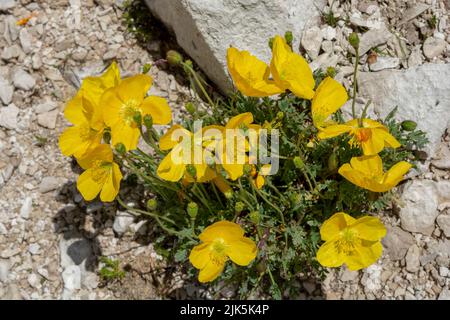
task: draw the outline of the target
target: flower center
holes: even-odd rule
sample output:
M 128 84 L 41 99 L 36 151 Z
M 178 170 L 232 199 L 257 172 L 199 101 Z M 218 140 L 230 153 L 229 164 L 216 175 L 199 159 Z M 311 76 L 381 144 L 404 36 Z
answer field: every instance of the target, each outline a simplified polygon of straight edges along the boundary
M 365 128 L 358 128 L 355 133 L 354 136 L 357 141 L 361 143 L 361 142 L 365 142 L 369 140 L 371 138 L 372 134 L 371 129 Z
M 340 238 L 336 243 L 336 248 L 339 253 L 343 253 L 347 255 L 352 255 L 354 251 L 356 245 L 359 240 L 355 231 L 346 228 L 340 232 Z
M 91 169 L 91 173 L 92 181 L 93 179 L 96 183 L 100 184 L 104 183 L 107 178 L 109 174 L 109 171 L 111 167 L 111 163 L 101 160 L 95 160 Z
M 223 265 L 228 259 L 226 252 L 228 246 L 222 238 L 219 238 L 214 240 L 210 248 L 211 252 L 210 253 L 210 258 L 213 263 L 217 265 Z
M 119 112 L 121 117 L 126 124 L 133 127 L 135 126 L 135 123 L 133 118 L 136 113 L 137 112 L 141 112 L 140 105 L 138 101 L 133 99 L 130 99 L 125 102 L 121 107 Z

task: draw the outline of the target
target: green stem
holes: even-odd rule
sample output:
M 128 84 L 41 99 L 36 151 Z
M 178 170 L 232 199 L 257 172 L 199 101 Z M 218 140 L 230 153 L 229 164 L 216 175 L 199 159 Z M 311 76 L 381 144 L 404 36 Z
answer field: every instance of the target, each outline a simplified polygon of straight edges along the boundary
M 359 62 L 359 49 L 357 46 L 355 49 L 355 54 L 356 54 L 355 58 L 355 62 L 353 78 L 353 94 L 352 109 L 352 113 L 353 119 L 357 119 L 355 108 L 356 101 L 357 83 L 357 74 Z

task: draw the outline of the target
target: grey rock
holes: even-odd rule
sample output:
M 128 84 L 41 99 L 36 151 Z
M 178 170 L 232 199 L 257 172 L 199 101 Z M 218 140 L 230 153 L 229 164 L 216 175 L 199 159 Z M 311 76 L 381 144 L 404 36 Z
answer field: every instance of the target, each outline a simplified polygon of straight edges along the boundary
M 135 217 L 131 214 L 127 212 L 122 212 L 118 211 L 115 217 L 113 225 L 113 230 L 120 235 L 124 234 L 128 229 L 133 222 Z
M 438 216 L 436 220 L 440 228 L 444 233 L 446 237 L 450 238 L 450 215 L 448 214 L 442 214 Z
M 431 235 L 434 229 L 435 220 L 439 213 L 437 209 L 439 202 L 437 185 L 435 181 L 429 180 L 413 180 L 406 185 L 402 197 L 402 201 L 405 205 L 400 210 L 400 217 L 402 228 L 412 232 L 419 232 L 427 235 Z
M 440 143 L 443 133 L 450 124 L 450 117 L 441 116 L 450 113 L 450 80 L 450 64 L 425 64 L 417 67 L 404 70 L 385 70 L 375 73 L 361 72 L 359 78 L 359 86 L 361 97 L 372 100 L 373 109 L 376 115 L 383 118 L 396 106 L 398 106 L 398 111 L 395 116 L 399 121 L 406 120 L 412 120 L 418 123 L 418 129 L 425 131 L 430 142 L 423 150 L 433 156 Z
M 53 110 L 57 108 L 58 106 L 58 104 L 56 102 L 49 100 L 46 101 L 34 107 L 35 112 L 38 114 L 48 112 Z
M 44 193 L 55 190 L 56 189 L 60 186 L 60 181 L 59 179 L 55 177 L 50 176 L 48 177 L 44 177 L 38 187 L 40 193 Z
M 433 37 L 428 37 L 425 41 L 423 45 L 423 52 L 426 57 L 431 60 L 432 59 L 438 56 L 443 53 L 446 48 L 447 43 L 446 42 L 446 41 L 442 39 L 438 39 Z
M 27 91 L 33 89 L 36 84 L 36 80 L 28 73 L 22 69 L 20 68 L 19 68 L 14 71 L 12 79 L 14 84 L 15 88 L 21 89 Z
M 2 77 L 0 75 L 0 100 L 4 103 L 2 104 L 9 105 L 12 101 L 12 99 L 14 91 L 14 87 L 6 80 Z
M 240 0 L 220 1 L 192 0 L 145 0 L 154 14 L 170 28 L 175 33 L 178 43 L 198 64 L 213 82 L 217 84 L 222 91 L 227 92 L 232 88 L 228 75 L 226 64 L 226 51 L 229 46 L 233 46 L 242 50 L 248 50 L 261 59 L 268 62 L 271 56 L 270 49 L 267 45 L 267 40 L 277 34 L 283 34 L 288 30 L 292 30 L 294 37 L 294 48 L 298 48 L 302 31 L 308 22 L 318 17 L 326 1 L 304 0 L 281 1 L 265 0 Z
M 444 288 L 439 295 L 438 300 L 450 300 L 450 289 L 446 288 Z
M 408 250 L 405 258 L 406 264 L 406 270 L 413 273 L 419 271 L 420 265 L 420 249 L 417 245 L 413 244 Z
M 39 276 L 34 273 L 30 273 L 27 279 L 27 280 L 30 286 L 34 288 L 40 288 L 41 286 Z
M 426 4 L 422 3 L 418 3 L 408 9 L 402 14 L 403 18 L 402 19 L 398 25 L 401 25 L 415 18 L 427 10 L 430 6 Z
M 0 127 L 3 127 L 9 129 L 16 129 L 18 124 L 17 121 L 17 117 L 19 113 L 19 109 L 13 104 L 8 105 L 10 106 L 4 107 L 0 107 Z
M 30 53 L 32 48 L 32 38 L 30 34 L 27 29 L 28 28 L 22 28 L 19 33 L 19 38 L 22 48 L 23 52 L 26 54 Z
M 444 266 L 440 266 L 439 269 L 439 275 L 442 277 L 448 277 L 450 273 L 450 272 L 449 268 Z
M 25 200 L 24 200 L 20 210 L 20 217 L 24 219 L 29 219 L 32 211 L 32 198 L 30 197 L 26 197 Z
M 4 60 L 8 61 L 12 59 L 17 58 L 19 57 L 22 51 L 19 46 L 14 44 L 15 45 L 13 45 L 9 47 L 5 47 L 2 52 L 1 57 Z
M 315 292 L 316 286 L 315 282 L 311 281 L 308 280 L 308 281 L 303 282 L 303 286 L 308 293 L 309 295 L 313 294 L 314 290 Z
M 431 163 L 435 167 L 439 169 L 446 170 L 450 169 L 450 149 L 447 145 L 443 144 L 441 144 L 441 145 L 433 159 Z
M 340 280 L 344 282 L 353 282 L 358 279 L 359 273 L 358 271 L 352 271 L 348 269 L 345 269 L 342 273 L 340 277 Z
M 380 71 L 386 69 L 393 69 L 398 67 L 400 63 L 400 59 L 396 57 L 378 57 L 376 62 L 372 64 L 369 66 L 370 70 L 376 72 L 376 71 Z
M 0 223 L 0 235 L 6 235 L 8 231 L 7 230 L 3 223 Z
M 359 55 L 361 56 L 368 52 L 372 48 L 376 47 L 389 41 L 393 36 L 385 26 L 381 28 L 377 29 L 372 29 L 364 33 L 360 38 Z M 349 47 L 349 49 L 353 54 L 355 53 L 353 47 Z
M 36 53 L 38 54 L 34 54 L 32 58 L 32 67 L 34 70 L 38 70 L 39 69 L 42 67 L 42 59 L 40 55 L 40 54 Z
M 423 64 L 422 51 L 420 47 L 421 46 L 416 46 L 411 52 L 410 56 L 408 58 L 408 67 L 411 68 Z
M 404 258 L 409 247 L 414 244 L 414 239 L 412 235 L 398 227 L 387 226 L 387 235 L 382 239 L 382 243 L 385 249 L 385 251 L 389 256 L 391 260 L 400 260 Z
M 17 25 L 16 24 L 16 20 L 13 15 L 10 15 L 6 17 L 6 22 L 9 33 L 8 32 L 11 41 L 13 42 L 17 40 L 19 35 L 19 29 Z
M 33 255 L 35 255 L 39 253 L 40 245 L 36 243 L 35 243 L 28 245 L 28 251 Z
M 6 11 L 11 9 L 15 7 L 16 5 L 16 1 L 14 0 L 0 0 L 0 11 Z
M 39 114 L 38 114 L 37 118 L 38 124 L 44 127 L 51 129 L 55 129 L 56 125 L 57 118 L 59 113 L 59 110 L 54 110 L 52 111 Z
M 316 26 L 313 27 L 308 29 L 303 32 L 303 35 L 301 40 L 301 44 L 302 46 L 306 51 L 309 56 L 313 60 L 317 58 L 321 47 L 322 39 L 322 31 Z
M 9 260 L 4 259 L 0 259 L 0 282 L 5 283 L 8 281 L 10 266 Z
M 76 290 L 81 289 L 81 271 L 79 266 L 75 265 L 71 265 L 71 266 L 66 267 L 64 271 L 62 272 L 62 276 L 64 283 L 64 288 L 70 290 Z
M 85 276 L 83 277 L 82 281 L 82 285 L 86 288 L 92 290 L 98 287 L 99 281 L 97 274 L 96 274 L 92 272 L 87 272 Z

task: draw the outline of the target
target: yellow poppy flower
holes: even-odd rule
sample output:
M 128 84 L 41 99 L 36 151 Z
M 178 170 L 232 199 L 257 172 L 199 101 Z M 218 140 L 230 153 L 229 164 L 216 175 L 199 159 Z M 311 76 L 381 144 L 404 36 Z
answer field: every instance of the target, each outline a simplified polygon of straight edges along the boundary
M 338 109 L 342 107 L 348 99 L 347 91 L 339 82 L 330 77 L 327 77 L 320 83 L 318 87 L 312 100 L 311 109 L 312 117 L 314 125 L 319 129 L 323 127 L 328 125 L 327 120 L 331 114 L 335 113 Z
M 88 201 L 93 200 L 100 192 L 100 200 L 106 202 L 110 202 L 114 200 L 118 193 L 120 188 L 120 182 L 122 178 L 122 174 L 117 164 L 113 160 L 113 154 L 110 146 L 105 144 L 101 144 L 84 157 L 79 159 L 78 162 L 85 171 L 79 176 L 77 183 L 77 187 L 84 199 Z
M 195 182 L 207 182 L 216 177 L 216 172 L 207 164 L 212 160 L 205 157 L 209 154 L 205 150 L 204 140 L 208 138 L 202 135 L 202 141 L 193 133 L 179 125 L 174 125 L 160 139 L 159 146 L 161 150 L 171 150 L 164 158 L 158 166 L 157 173 L 160 178 L 169 181 L 176 182 L 183 178 L 185 184 Z M 202 159 L 195 160 L 195 148 L 194 144 L 199 142 L 195 141 L 198 140 L 201 145 Z M 202 127 L 202 131 L 206 131 L 213 128 L 220 130 L 219 126 Z M 195 169 L 195 178 L 189 172 L 189 164 Z M 184 139 L 190 140 L 190 145 L 185 145 Z M 186 148 L 190 148 L 190 154 L 184 154 Z M 176 133 L 177 137 L 172 136 Z M 211 142 L 208 139 L 207 143 Z M 172 139 L 177 138 L 177 140 Z
M 229 176 L 230 180 L 235 180 L 244 174 L 244 166 L 249 163 L 247 153 L 249 150 L 250 145 L 256 144 L 257 135 L 262 126 L 253 123 L 253 116 L 250 112 L 246 112 L 233 117 L 229 120 L 225 126 L 225 132 L 232 133 L 232 135 L 230 136 L 225 135 L 223 143 L 223 151 L 221 155 L 218 155 L 222 166 Z M 252 137 L 246 137 L 244 132 L 238 129 L 251 129 Z
M 100 77 L 88 77 L 84 79 L 77 95 L 67 103 L 64 113 L 67 120 L 71 122 L 74 126 L 67 128 L 61 135 L 59 139 L 59 146 L 63 154 L 67 156 L 73 155 L 78 158 L 81 157 L 91 149 L 97 146 L 101 141 L 105 126 L 102 118 L 102 114 L 100 106 L 100 99 L 105 90 L 118 84 L 120 80 L 120 76 L 119 69 L 114 61 Z
M 301 56 L 293 52 L 286 42 L 284 38 L 278 35 L 274 39 L 272 50 L 272 58 L 270 68 L 273 78 L 277 86 L 281 87 L 283 89 L 288 89 L 293 92 L 296 96 L 310 100 L 314 97 L 314 92 L 315 82 L 312 71 L 305 59 Z
M 268 66 L 262 61 L 258 59 L 247 51 L 240 51 L 236 48 L 230 47 L 227 51 L 227 63 L 230 74 L 237 89 L 245 95 L 253 97 L 264 97 L 278 94 L 286 90 L 278 87 L 273 80 L 269 80 L 270 70 Z
M 404 161 L 399 162 L 390 168 L 387 172 L 383 173 L 383 167 L 381 158 L 377 155 L 353 157 L 350 162 L 343 165 L 338 170 L 339 174 L 354 184 L 362 188 L 375 192 L 386 192 L 394 187 L 403 180 L 403 176 L 408 172 L 412 165 Z
M 244 230 L 238 224 L 227 221 L 219 221 L 207 227 L 199 236 L 202 243 L 194 247 L 190 253 L 189 260 L 195 268 L 200 269 L 198 280 L 203 283 L 213 281 L 221 274 L 228 259 L 241 266 L 247 266 L 256 258 L 257 252 L 257 247 L 253 240 L 244 236 Z
M 320 230 L 321 237 L 325 242 L 319 249 L 317 253 L 317 259 L 320 264 L 326 267 L 338 267 L 345 263 L 349 269 L 355 271 L 369 266 L 378 260 L 382 253 L 382 246 L 380 241 L 386 234 L 386 229 L 377 217 L 366 216 L 356 219 L 343 212 L 333 214 L 333 216 L 324 222 Z
M 152 78 L 147 75 L 138 75 L 124 79 L 116 86 L 105 91 L 102 97 L 101 104 L 104 106 L 103 111 L 103 117 L 107 126 L 111 127 L 111 134 L 112 144 L 122 143 L 128 151 L 136 148 L 139 140 L 140 131 L 133 118 L 135 114 L 140 113 L 142 117 L 149 114 L 152 118 L 154 124 L 165 125 L 171 121 L 171 110 L 167 102 L 164 98 L 153 96 L 145 97 L 152 83 Z
M 347 133 L 352 136 L 352 138 L 349 143 L 352 145 L 361 147 L 363 151 L 364 155 L 373 155 L 382 151 L 386 147 L 397 148 L 401 146 L 399 142 L 391 135 L 386 127 L 379 122 L 369 119 L 363 119 L 362 123 L 362 127 L 360 127 L 357 118 L 344 124 L 336 125 L 332 125 L 325 128 L 321 129 L 318 135 L 319 139 L 325 139 L 335 137 L 342 134 Z

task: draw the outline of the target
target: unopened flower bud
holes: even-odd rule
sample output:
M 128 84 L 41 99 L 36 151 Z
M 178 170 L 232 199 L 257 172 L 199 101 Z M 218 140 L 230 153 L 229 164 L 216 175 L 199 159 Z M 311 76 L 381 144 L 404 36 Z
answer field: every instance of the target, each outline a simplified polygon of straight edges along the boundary
M 264 261 L 259 262 L 256 266 L 256 269 L 260 274 L 266 272 L 267 266 L 266 262 Z
M 235 211 L 236 213 L 240 213 L 245 209 L 245 205 L 244 203 L 239 201 L 240 202 L 236 202 L 235 207 Z
M 244 169 L 243 167 L 244 171 L 243 169 L 244 172 L 244 175 L 248 175 L 252 173 L 252 166 L 249 164 L 244 164 Z
M 121 155 L 125 154 L 126 153 L 126 149 L 123 143 L 117 143 L 115 146 L 115 150 Z
M 133 116 L 133 119 L 135 123 L 139 126 L 141 126 L 142 122 L 142 116 L 140 112 L 135 112 Z
M 174 50 L 168 50 L 166 54 L 166 59 L 171 66 L 176 66 L 183 62 L 183 58 L 181 54 Z
M 274 40 L 274 38 L 273 37 L 269 39 L 268 44 L 269 47 L 272 51 Z
M 286 32 L 284 36 L 287 44 L 292 47 L 293 37 L 293 35 L 291 31 L 286 31 Z
M 188 113 L 192 115 L 195 114 L 196 110 L 196 108 L 194 104 L 190 102 L 188 102 L 187 104 L 186 102 L 185 108 L 188 112 Z
M 157 206 L 157 200 L 154 198 L 147 200 L 147 209 L 151 211 L 152 211 L 156 210 Z
M 193 69 L 193 62 L 190 60 L 186 60 L 184 63 L 185 67 L 184 65 L 184 70 L 186 73 L 190 73 L 191 71 L 190 72 L 189 68 L 192 69 Z
M 193 219 L 197 216 L 198 212 L 198 205 L 194 202 L 190 202 L 187 206 L 187 212 L 189 216 Z
M 196 175 L 196 168 L 192 165 L 188 165 L 186 168 L 187 171 L 189 175 L 191 175 L 194 179 Z
M 251 221 L 255 224 L 258 224 L 260 220 L 260 215 L 259 211 L 252 211 L 251 213 L 250 211 L 249 217 Z
M 153 123 L 153 119 L 152 119 L 151 115 L 145 115 L 143 119 L 144 120 L 144 124 L 148 129 L 152 127 Z
M 292 206 L 293 204 L 293 206 L 297 204 L 301 201 L 301 195 L 299 193 L 293 192 L 289 194 L 289 199 L 291 203 Z
M 327 67 L 326 71 L 327 75 L 328 76 L 332 78 L 334 78 L 336 75 L 336 70 L 335 68 L 330 66 L 331 67 Z
M 337 156 L 335 152 L 334 152 L 329 156 L 328 161 L 328 170 L 331 171 L 335 171 L 337 169 L 338 165 L 338 161 Z
M 106 144 L 109 144 L 111 140 L 111 132 L 109 131 L 104 131 L 103 135 L 103 139 Z
M 417 123 L 411 120 L 406 120 L 401 123 L 401 125 L 402 129 L 406 131 L 414 131 L 416 129 L 417 125 Z
M 294 164 L 297 169 L 303 169 L 304 167 L 304 163 L 302 159 L 298 156 L 295 156 L 293 160 Z
M 356 51 L 359 47 L 360 40 L 358 34 L 356 32 L 352 32 L 354 33 L 351 33 L 348 39 L 349 43 Z
M 284 118 L 284 112 L 280 111 L 279 111 L 276 116 L 276 118 L 279 122 L 280 121 Z

